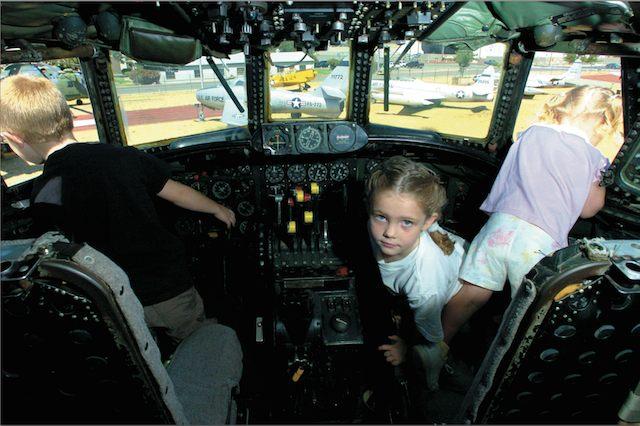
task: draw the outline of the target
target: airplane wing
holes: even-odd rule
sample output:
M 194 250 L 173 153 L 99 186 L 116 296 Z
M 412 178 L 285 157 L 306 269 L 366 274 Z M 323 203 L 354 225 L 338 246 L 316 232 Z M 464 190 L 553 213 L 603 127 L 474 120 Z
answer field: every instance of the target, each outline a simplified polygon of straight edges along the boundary
M 547 94 L 544 91 L 530 86 L 525 86 L 524 95 L 526 97 L 532 97 L 536 95 L 538 95 Z
M 400 105 L 412 107 L 427 107 L 440 102 L 446 98 L 442 93 L 422 91 L 421 90 L 411 91 L 400 91 L 394 90 L 389 92 L 389 103 L 397 105 Z M 374 91 L 371 95 L 375 102 L 383 102 L 384 98 L 384 95 L 382 91 Z

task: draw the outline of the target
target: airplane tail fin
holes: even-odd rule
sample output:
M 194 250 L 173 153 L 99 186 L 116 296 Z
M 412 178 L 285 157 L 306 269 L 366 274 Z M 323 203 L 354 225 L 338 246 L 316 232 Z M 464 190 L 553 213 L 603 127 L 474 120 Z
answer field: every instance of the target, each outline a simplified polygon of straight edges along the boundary
M 474 94 L 480 96 L 485 96 L 493 93 L 494 89 L 495 79 L 495 73 L 491 74 L 483 72 L 483 73 L 477 76 L 475 83 L 471 87 Z
M 484 69 L 480 75 L 496 76 L 496 72 L 494 67 L 490 65 Z
M 336 89 L 340 91 L 346 95 L 348 85 L 349 81 L 349 67 L 345 66 L 336 66 L 332 71 L 325 79 L 322 83 L 320 87 Z
M 566 79 L 577 80 L 581 78 L 582 64 L 581 60 L 576 60 L 570 67 L 565 74 L 563 78 Z

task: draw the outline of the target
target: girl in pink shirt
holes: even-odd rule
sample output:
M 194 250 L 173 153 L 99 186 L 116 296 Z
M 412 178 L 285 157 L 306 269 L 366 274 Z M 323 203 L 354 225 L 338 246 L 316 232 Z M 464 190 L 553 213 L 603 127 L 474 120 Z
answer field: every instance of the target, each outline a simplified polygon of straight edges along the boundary
M 591 218 L 604 206 L 605 188 L 600 185 L 601 174 L 609 165 L 608 160 L 594 147 L 606 136 L 622 132 L 621 98 L 609 89 L 582 85 L 553 98 L 547 103 L 539 117 L 540 122 L 533 125 L 520 134 L 517 142 L 511 146 L 490 193 L 480 208 L 491 216 L 470 246 L 460 271 L 460 277 L 463 287 L 447 306 L 443 316 L 444 340 L 448 343 L 458 329 L 478 309 L 486 303 L 494 291 L 502 290 L 508 278 L 513 296 L 525 276 L 542 258 L 567 245 L 568 234 L 578 218 Z

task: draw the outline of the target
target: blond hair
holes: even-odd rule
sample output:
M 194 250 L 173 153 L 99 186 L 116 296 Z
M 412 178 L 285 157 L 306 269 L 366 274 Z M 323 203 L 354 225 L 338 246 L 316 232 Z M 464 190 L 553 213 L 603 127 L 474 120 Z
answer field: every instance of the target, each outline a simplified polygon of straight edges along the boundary
M 609 89 L 595 86 L 578 86 L 564 93 L 551 98 L 544 106 L 538 117 L 540 121 L 555 124 L 567 123 L 579 128 L 584 121 L 592 120 L 603 124 L 596 126 L 596 135 L 589 135 L 593 144 L 597 144 L 605 137 L 614 136 L 623 132 L 622 123 L 622 105 L 621 96 Z
M 442 209 L 447 202 L 446 192 L 438 176 L 424 165 L 402 156 L 395 156 L 387 159 L 374 169 L 366 183 L 366 193 L 369 206 L 371 210 L 373 199 L 378 191 L 390 190 L 400 194 L 408 194 L 414 197 L 428 218 L 434 214 L 440 216 Z M 454 243 L 444 234 L 437 232 L 429 232 L 434 241 L 447 255 L 452 252 Z
M 0 82 L 0 131 L 7 131 L 18 135 L 23 138 L 26 143 L 32 144 L 61 141 L 66 137 L 72 137 L 73 123 L 73 117 L 65 98 L 52 82 L 45 78 L 19 75 L 7 77 Z

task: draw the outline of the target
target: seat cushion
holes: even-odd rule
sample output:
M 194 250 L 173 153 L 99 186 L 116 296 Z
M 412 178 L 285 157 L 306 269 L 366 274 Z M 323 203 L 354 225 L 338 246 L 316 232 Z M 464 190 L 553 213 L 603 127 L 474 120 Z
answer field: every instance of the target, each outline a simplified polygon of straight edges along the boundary
M 217 324 L 207 324 L 200 328 L 180 343 L 167 369 L 175 388 L 177 396 L 183 407 L 186 416 L 191 424 L 223 424 L 235 420 L 228 414 L 232 405 L 231 396 L 232 389 L 239 384 L 242 372 L 242 352 L 240 343 L 235 333 L 231 328 Z

